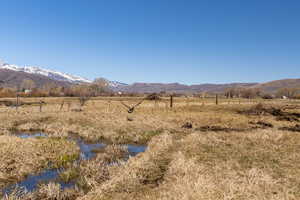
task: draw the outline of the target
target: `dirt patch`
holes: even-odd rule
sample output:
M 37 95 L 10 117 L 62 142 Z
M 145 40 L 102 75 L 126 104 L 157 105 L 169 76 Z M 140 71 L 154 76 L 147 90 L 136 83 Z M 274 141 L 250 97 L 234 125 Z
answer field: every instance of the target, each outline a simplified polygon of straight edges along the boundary
M 252 128 L 263 128 L 261 129 L 269 128 L 273 128 L 274 127 L 273 124 L 267 122 L 261 121 L 255 122 L 251 121 L 250 123 L 249 121 L 249 124 L 254 125 L 256 125 Z
M 193 127 L 192 123 L 188 122 L 187 122 L 183 124 L 181 128 L 189 129 L 193 128 Z
M 274 116 L 278 116 L 282 115 L 282 113 L 281 109 L 272 107 L 269 107 L 265 105 L 261 104 L 258 104 L 248 109 L 244 110 L 239 110 L 238 112 L 239 114 L 254 115 L 265 115 L 269 114 Z
M 300 114 L 300 113 L 293 113 L 285 112 L 281 112 L 281 115 L 277 116 L 277 118 L 276 119 L 280 121 L 286 121 L 295 122 L 299 122 Z
M 281 108 L 276 108 L 271 106 L 267 106 L 262 104 L 258 104 L 246 110 L 242 110 L 238 111 L 239 114 L 254 115 L 268 115 L 275 116 L 277 121 L 282 121 L 299 122 L 300 114 L 300 113 L 291 113 L 283 111 Z
M 254 125 L 253 127 L 245 128 L 234 128 L 230 127 L 214 126 L 202 126 L 198 128 L 194 129 L 197 131 L 201 131 L 206 132 L 210 131 L 215 132 L 243 132 L 250 131 L 254 129 L 260 129 L 273 128 L 274 126 L 270 123 L 262 121 L 257 121 L 259 122 L 249 122 L 249 124 Z
M 300 132 L 300 126 L 298 123 L 297 125 L 290 127 L 282 127 L 278 129 L 280 130 L 291 131 L 296 132 Z
M 298 122 L 299 122 L 299 121 L 298 117 L 296 117 L 292 115 L 286 115 L 284 116 L 280 116 L 276 118 L 276 120 L 281 121 Z
M 194 129 L 197 131 L 201 131 L 205 132 L 209 131 L 218 132 L 231 132 L 233 131 L 238 132 L 242 132 L 247 130 L 249 129 L 242 129 L 234 128 L 230 128 L 218 126 L 201 126 L 201 127 Z

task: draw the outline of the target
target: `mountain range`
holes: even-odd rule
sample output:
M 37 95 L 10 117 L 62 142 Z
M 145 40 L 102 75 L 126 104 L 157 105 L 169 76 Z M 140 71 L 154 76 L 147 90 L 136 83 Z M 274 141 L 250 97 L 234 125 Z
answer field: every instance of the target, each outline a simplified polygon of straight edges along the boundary
M 123 83 L 116 81 L 111 81 L 107 80 L 109 86 L 112 90 L 117 92 L 134 93 L 156 93 L 164 91 L 164 92 L 181 93 L 213 92 L 222 92 L 226 89 L 235 87 L 244 88 L 258 88 L 265 92 L 272 93 L 276 92 L 279 88 L 300 88 L 300 79 L 285 79 L 262 83 L 238 83 L 216 84 L 202 84 L 188 85 L 177 83 L 138 83 L 130 84 Z M 76 84 L 89 84 L 93 82 L 88 79 L 82 77 L 47 69 L 36 67 L 27 66 L 21 67 L 3 62 L 0 59 L 0 87 L 16 87 L 20 85 L 24 79 L 30 79 L 34 81 L 37 87 L 41 87 L 46 84 L 53 83 L 56 85 L 65 86 L 70 86 Z
M 46 84 L 51 83 L 55 83 L 56 85 L 67 86 L 74 84 L 84 84 L 82 83 L 88 84 L 93 82 L 88 79 L 82 77 L 61 72 L 42 68 L 33 66 L 19 66 L 6 63 L 0 60 L 0 85 L 8 87 L 14 87 L 21 84 L 24 79 L 30 79 L 34 81 L 39 88 Z M 127 85 L 128 84 L 121 83 L 117 81 L 112 81 L 106 80 L 111 88 L 114 88 Z

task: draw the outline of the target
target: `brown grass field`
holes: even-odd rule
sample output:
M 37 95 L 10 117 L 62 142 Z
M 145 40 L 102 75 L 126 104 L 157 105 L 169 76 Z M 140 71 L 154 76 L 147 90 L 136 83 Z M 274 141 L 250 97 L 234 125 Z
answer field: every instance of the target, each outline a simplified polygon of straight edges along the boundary
M 34 192 L 21 195 L 15 192 L 3 199 L 71 199 L 94 200 L 127 199 L 180 199 L 241 200 L 251 199 L 277 200 L 300 199 L 300 101 L 292 100 L 235 100 L 219 99 L 219 105 L 215 105 L 215 99 L 187 98 L 174 98 L 174 108 L 169 108 L 169 98 L 158 101 L 145 101 L 131 114 L 127 113 L 126 108 L 121 104 L 120 100 L 132 106 L 141 100 L 137 98 L 113 97 L 115 98 L 96 98 L 89 100 L 80 112 L 79 100 L 72 98 L 64 99 L 71 103 L 60 110 L 62 98 L 45 98 L 46 105 L 39 112 L 39 106 L 24 106 L 17 108 L 0 107 L 0 176 L 0 189 L 9 183 L 21 180 L 27 175 L 44 169 L 50 161 L 62 166 L 62 158 L 74 158 L 78 152 L 77 146 L 64 138 L 69 134 L 76 134 L 88 141 L 106 141 L 112 144 L 97 153 L 97 158 L 77 164 L 65 164 L 66 170 L 60 176 L 66 180 L 76 177 L 76 188 L 62 190 L 59 184 L 53 183 L 43 184 Z M 118 144 L 148 144 L 147 151 L 125 161 L 121 159 L 126 150 Z M 43 138 L 21 139 L 9 133 L 14 132 L 27 132 L 30 131 L 39 131 L 47 133 L 51 137 Z M 27 102 L 40 100 L 41 99 L 20 99 Z

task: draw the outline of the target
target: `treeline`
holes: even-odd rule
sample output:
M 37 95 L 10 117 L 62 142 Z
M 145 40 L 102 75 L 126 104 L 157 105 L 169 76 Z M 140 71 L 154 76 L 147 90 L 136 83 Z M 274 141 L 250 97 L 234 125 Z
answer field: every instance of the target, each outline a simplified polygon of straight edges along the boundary
M 134 97 L 143 96 L 147 94 L 129 93 L 123 94 L 112 91 L 106 79 L 100 78 L 89 84 L 76 84 L 64 87 L 57 85 L 54 83 L 49 83 L 42 86 L 37 86 L 35 82 L 29 79 L 25 79 L 19 86 L 14 88 L 0 87 L 0 97 L 16 97 L 17 95 L 27 97 L 85 97 L 108 96 L 130 96 Z M 228 88 L 223 92 L 218 94 L 222 95 L 226 98 L 245 98 L 250 99 L 259 98 L 268 99 L 279 98 L 300 99 L 300 88 L 282 88 L 274 93 L 267 93 L 262 91 L 258 88 Z M 214 97 L 216 93 L 208 93 L 204 92 L 192 94 L 176 94 L 163 91 L 157 94 L 160 97 L 166 97 L 171 95 L 171 94 L 175 97 L 186 96 L 203 97 L 205 98 Z
M 16 95 L 27 97 L 80 97 L 84 96 L 88 97 L 103 96 L 110 96 L 114 94 L 109 87 L 109 85 L 105 79 L 96 79 L 93 83 L 89 84 L 76 84 L 65 87 L 60 86 L 53 83 L 46 84 L 41 87 L 37 87 L 33 80 L 25 79 L 20 86 L 13 88 L 0 88 L 0 97 L 16 97 Z
M 278 90 L 274 93 L 269 93 L 263 92 L 258 88 L 227 88 L 224 93 L 225 97 L 230 98 L 238 98 L 238 97 L 242 98 L 246 98 L 250 99 L 257 98 L 269 99 L 278 98 L 300 99 L 300 88 L 282 88 Z

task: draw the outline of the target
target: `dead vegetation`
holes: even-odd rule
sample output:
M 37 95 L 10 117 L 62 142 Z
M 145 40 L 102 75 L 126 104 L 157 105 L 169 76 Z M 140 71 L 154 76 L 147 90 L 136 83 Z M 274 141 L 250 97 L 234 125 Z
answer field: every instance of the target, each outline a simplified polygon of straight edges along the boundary
M 156 199 L 214 199 L 296 199 L 300 198 L 299 183 L 300 168 L 299 156 L 298 152 L 300 135 L 295 136 L 294 134 L 271 130 L 260 130 L 256 133 L 251 132 L 242 134 L 234 132 L 220 134 L 211 132 L 200 136 L 195 133 L 183 137 L 177 138 L 177 136 L 165 135 L 156 137 L 150 142 L 148 151 L 135 158 L 130 159 L 128 163 L 120 166 L 110 168 L 111 174 L 109 179 L 81 198 L 82 200 L 99 199 L 147 199 L 151 200 Z
M 124 158 L 129 154 L 127 148 L 123 146 L 117 145 L 110 145 L 97 154 L 96 158 L 89 160 L 82 160 L 79 162 L 68 163 L 71 164 L 63 171 L 59 175 L 59 179 L 66 183 L 72 182 L 75 183 L 75 187 L 63 190 L 61 184 L 52 182 L 43 184 L 43 183 L 40 184 L 36 191 L 29 193 L 25 191 L 21 188 L 15 188 L 11 194 L 6 196 L 4 199 L 9 200 L 7 199 L 37 200 L 41 199 L 58 200 L 62 200 L 75 199 L 80 196 L 82 196 L 88 192 L 93 188 L 97 187 L 106 181 L 110 179 L 111 174 L 109 168 L 113 166 L 116 167 L 122 165 L 124 162 Z
M 278 129 L 281 130 L 296 132 L 300 132 L 300 125 L 298 124 L 294 125 L 296 126 L 288 127 L 282 127 Z
M 275 116 L 277 120 L 282 121 L 293 121 L 298 122 L 300 117 L 300 113 L 296 113 L 286 112 L 282 110 L 287 109 L 286 107 L 280 108 L 276 108 L 272 106 L 269 106 L 261 104 L 257 104 L 249 109 L 240 111 L 238 112 L 242 114 L 253 115 L 270 115 Z
M 250 121 L 249 123 L 256 126 L 252 127 L 255 129 L 256 128 L 263 128 L 261 129 L 269 128 L 273 128 L 274 127 L 273 124 L 266 122 L 262 121 L 258 121 L 256 122 Z
M 260 103 L 256 105 L 255 105 L 248 109 L 239 111 L 239 113 L 243 114 L 252 115 L 266 115 L 268 114 L 274 116 L 282 116 L 283 114 L 282 110 L 279 108 L 274 108 L 276 107 L 265 105 Z
M 146 100 L 157 101 L 161 100 L 161 98 L 158 94 L 154 93 L 153 93 L 149 95 L 144 99 Z
M 197 131 L 208 132 L 206 131 L 221 132 L 230 132 L 234 131 L 239 132 L 246 131 L 246 129 L 242 129 L 232 128 L 217 126 L 201 126 L 201 127 L 194 129 Z
M 78 156 L 79 152 L 78 148 L 74 143 L 67 141 L 63 139 L 55 138 L 39 138 L 37 139 L 33 138 L 24 140 L 15 136 L 0 136 L 0 191 L 7 185 L 22 180 L 26 176 L 33 173 L 49 167 L 56 167 L 58 168 L 69 162 L 71 162 Z
M 173 99 L 173 108 L 169 108 L 169 99 L 162 99 L 155 102 L 147 100 L 137 106 L 129 116 L 120 101 L 124 101 L 128 105 L 137 105 L 142 98 L 96 99 L 89 99 L 81 112 L 69 112 L 65 110 L 59 111 L 60 105 L 51 104 L 52 99 L 46 100 L 51 103 L 44 107 L 43 113 L 34 112 L 29 108 L 22 108 L 17 112 L 8 110 L 0 114 L 0 127 L 3 134 L 11 130 L 42 130 L 53 136 L 66 136 L 71 133 L 77 134 L 86 140 L 107 140 L 115 144 L 136 143 L 143 144 L 148 143 L 148 147 L 146 152 L 130 158 L 126 149 L 119 145 L 112 145 L 103 150 L 98 150 L 96 159 L 71 165 L 65 171 L 60 174 L 60 178 L 67 182 L 71 180 L 76 181 L 76 188 L 64 190 L 57 184 L 45 184 L 39 189 L 33 193 L 23 195 L 22 199 L 54 199 L 58 200 L 67 199 L 96 200 L 131 199 L 144 199 L 148 200 L 161 199 L 185 200 L 194 199 L 233 199 L 240 200 L 249 199 L 258 200 L 262 199 L 295 200 L 300 198 L 300 161 L 300 134 L 295 133 L 300 129 L 297 123 L 300 111 L 296 102 L 291 102 L 291 106 L 286 106 L 286 102 L 273 100 L 262 103 L 245 101 L 240 103 L 236 101 L 229 104 L 227 100 L 219 99 L 219 105 L 215 105 L 214 99 L 208 100 L 190 98 L 187 106 L 186 99 L 177 97 Z M 13 194 L 6 199 L 18 199 Z M 283 120 L 278 117 L 287 117 L 292 118 Z M 124 156 L 130 159 L 125 163 Z

